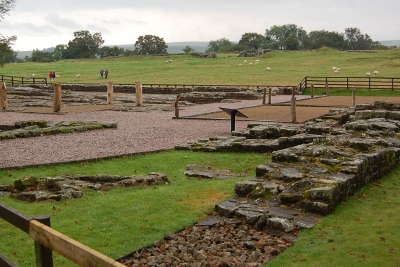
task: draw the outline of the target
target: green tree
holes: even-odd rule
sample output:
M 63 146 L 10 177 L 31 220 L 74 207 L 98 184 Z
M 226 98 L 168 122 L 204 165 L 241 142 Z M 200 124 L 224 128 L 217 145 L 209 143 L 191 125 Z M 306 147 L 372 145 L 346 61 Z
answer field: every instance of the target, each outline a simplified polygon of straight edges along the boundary
M 234 51 L 234 43 L 233 43 L 226 38 L 223 38 L 213 41 L 214 40 L 210 41 L 207 47 L 206 52 L 229 52 Z
M 68 46 L 63 57 L 67 59 L 82 58 L 95 58 L 99 51 L 100 47 L 104 42 L 103 37 L 102 39 L 101 33 L 95 33 L 92 35 L 87 29 L 86 30 L 74 32 L 74 39 L 68 42 Z
M 115 56 L 119 56 L 124 55 L 124 48 L 120 48 L 117 46 L 112 47 L 104 46 L 99 49 L 99 54 L 100 58 Z
M 0 67 L 3 67 L 5 63 L 7 63 L 9 59 L 13 57 L 15 53 L 10 46 L 17 40 L 16 36 L 7 37 L 0 34 Z M 0 5 L 0 22 L 2 18 L 3 19 L 6 14 L 7 14 L 14 8 L 15 4 L 15 0 L 1 0 Z
M 294 24 L 288 24 L 280 26 L 274 25 L 269 29 L 266 30 L 265 37 L 266 39 L 264 44 L 263 42 L 263 47 L 267 48 L 284 50 L 285 49 L 292 50 L 303 49 L 304 44 L 307 39 L 307 32 L 303 28 L 298 26 Z
M 190 52 L 194 52 L 194 50 L 191 46 L 187 45 L 186 45 L 184 49 L 182 51 L 187 54 L 192 53 Z
M 53 53 L 51 52 L 45 51 L 41 51 L 37 49 L 35 49 L 32 51 L 31 60 L 33 62 L 51 62 L 55 61 L 53 57 Z
M 165 42 L 164 39 L 157 36 L 151 35 L 147 35 L 143 36 L 139 36 L 137 40 L 134 45 L 135 45 L 135 53 L 139 55 L 150 55 L 163 54 L 167 54 L 167 49 L 168 47 Z
M 263 35 L 256 33 L 244 33 L 239 41 L 239 44 L 249 49 L 258 49 L 263 41 L 265 37 Z
M 311 31 L 308 35 L 308 40 L 306 48 L 309 49 L 317 49 L 323 47 L 328 47 L 341 50 L 346 49 L 346 43 L 343 34 L 336 32 L 330 32 L 325 30 L 322 30 L 318 31 Z
M 55 61 L 61 60 L 65 58 L 66 51 L 68 47 L 69 46 L 62 44 L 60 44 L 56 46 L 53 51 L 53 57 Z

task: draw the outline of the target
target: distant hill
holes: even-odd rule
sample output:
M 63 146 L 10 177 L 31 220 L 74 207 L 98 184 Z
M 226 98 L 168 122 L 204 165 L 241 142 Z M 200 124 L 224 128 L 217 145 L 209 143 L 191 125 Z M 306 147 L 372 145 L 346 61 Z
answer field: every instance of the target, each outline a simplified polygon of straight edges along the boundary
M 385 41 L 381 41 L 380 40 L 381 44 L 391 47 L 391 46 L 395 46 L 400 47 L 400 40 L 387 40 Z
M 168 45 L 167 52 L 170 54 L 176 54 L 183 53 L 183 49 L 188 45 L 189 46 L 196 52 L 205 52 L 206 49 L 209 43 L 210 42 L 172 42 L 170 43 L 165 43 Z M 30 57 L 32 53 L 32 51 L 17 51 L 18 55 L 18 59 L 19 58 L 23 59 L 26 56 Z M 135 49 L 134 44 L 125 44 L 123 45 L 116 45 L 116 46 L 120 48 L 124 48 L 124 50 L 133 50 Z M 53 47 L 44 49 L 42 50 L 51 52 L 55 49 Z M 115 45 L 105 45 L 110 47 L 114 47 Z
M 196 52 L 205 52 L 206 49 L 209 43 L 210 42 L 172 42 L 170 43 L 166 43 L 168 47 L 166 51 L 170 54 L 176 54 L 183 53 L 183 49 L 188 45 L 189 46 Z M 133 50 L 135 49 L 134 44 L 128 44 L 124 45 L 116 45 L 118 47 L 123 48 L 126 50 Z M 108 46 L 113 47 L 114 45 L 105 45 Z

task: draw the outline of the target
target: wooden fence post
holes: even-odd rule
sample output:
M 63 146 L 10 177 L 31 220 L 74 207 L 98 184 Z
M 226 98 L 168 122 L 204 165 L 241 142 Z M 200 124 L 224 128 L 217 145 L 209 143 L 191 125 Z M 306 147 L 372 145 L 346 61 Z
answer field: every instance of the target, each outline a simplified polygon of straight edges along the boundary
M 142 83 L 140 82 L 136 82 L 135 86 L 136 90 L 136 105 L 138 106 L 142 105 L 143 102 L 142 97 Z
M 311 85 L 311 98 L 314 98 L 314 85 Z
M 178 118 L 179 116 L 179 104 L 180 94 L 177 95 L 174 105 L 175 107 L 175 117 Z
M 60 83 L 56 83 L 55 85 L 54 83 L 54 100 L 53 111 L 55 112 L 59 112 L 61 109 L 61 85 Z
M 273 103 L 272 102 L 271 99 L 272 101 L 272 88 L 269 88 L 268 103 L 269 104 Z
M 265 105 L 266 103 L 266 88 L 263 88 L 263 100 L 262 104 Z
M 6 109 L 8 107 L 7 90 L 6 86 L 6 82 L 1 82 L 0 89 L 0 108 L 2 109 Z
M 292 122 L 296 122 L 296 97 L 293 97 L 291 100 L 291 110 L 292 118 Z
M 35 242 L 35 247 L 36 263 L 36 267 L 53 267 L 53 263 L 52 250 L 42 245 L 36 241 Z M 45 215 L 39 215 L 32 218 L 44 224 L 45 225 L 50 227 L 50 217 Z
M 113 84 L 112 82 L 108 82 L 107 87 L 107 104 L 113 104 L 114 97 L 113 94 Z
M 327 80 L 325 84 L 326 94 L 328 96 L 330 96 L 329 86 Z
M 354 88 L 352 91 L 352 106 L 354 107 L 356 103 L 356 91 Z

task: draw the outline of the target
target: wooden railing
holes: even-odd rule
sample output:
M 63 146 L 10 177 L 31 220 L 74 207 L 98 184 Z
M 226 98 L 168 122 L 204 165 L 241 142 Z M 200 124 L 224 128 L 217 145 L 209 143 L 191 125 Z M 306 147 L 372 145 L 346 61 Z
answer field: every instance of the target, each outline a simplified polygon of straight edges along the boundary
M 0 218 L 1 218 L 30 235 L 35 240 L 35 245 L 36 267 L 53 267 L 52 251 L 56 252 L 80 266 L 113 267 L 123 267 L 124 265 L 116 261 L 111 259 L 104 255 L 50 228 L 50 217 L 46 216 L 37 216 L 33 218 L 30 218 L 0 203 Z M 0 253 L 0 266 L 3 267 L 19 267 L 4 255 Z
M 320 87 L 323 88 L 328 87 L 332 89 L 336 88 L 339 89 L 351 89 L 386 90 L 400 90 L 400 78 L 378 77 L 341 77 L 336 76 L 332 77 L 306 77 L 299 83 L 298 87 L 302 93 L 305 89 L 313 87 L 316 88 Z
M 0 75 L 2 83 L 3 82 L 5 82 L 13 86 L 20 85 L 26 85 L 37 84 L 46 85 L 48 84 L 47 79 L 47 77 L 30 77 L 32 78 L 26 77 L 11 76 L 5 75 Z

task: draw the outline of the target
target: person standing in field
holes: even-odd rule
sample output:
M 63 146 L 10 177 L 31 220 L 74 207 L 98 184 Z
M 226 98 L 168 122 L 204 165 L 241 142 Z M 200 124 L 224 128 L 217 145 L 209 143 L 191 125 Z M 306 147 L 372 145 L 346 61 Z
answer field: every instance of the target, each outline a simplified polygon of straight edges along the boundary
M 52 72 L 53 71 L 50 71 L 48 76 L 49 76 L 50 81 L 51 81 L 53 77 Z
M 56 78 L 56 74 L 54 70 L 52 74 L 52 79 L 54 80 Z
M 107 68 L 104 73 L 105 79 L 107 79 L 109 71 L 108 70 Z
M 102 68 L 100 71 L 100 79 L 103 79 L 104 70 Z

